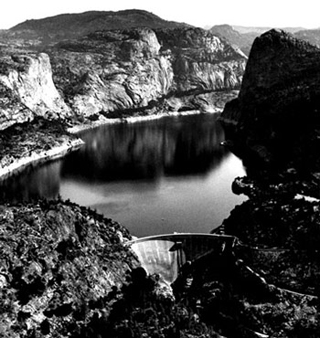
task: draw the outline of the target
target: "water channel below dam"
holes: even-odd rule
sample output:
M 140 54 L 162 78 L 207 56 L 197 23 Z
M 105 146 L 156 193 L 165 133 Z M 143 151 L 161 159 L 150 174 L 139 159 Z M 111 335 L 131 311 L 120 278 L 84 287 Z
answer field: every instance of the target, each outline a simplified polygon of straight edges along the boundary
M 26 171 L 1 183 L 1 197 L 8 201 L 22 199 L 26 201 L 36 197 L 69 199 L 73 202 L 92 208 L 127 227 L 133 235 L 138 237 L 177 232 L 207 233 L 221 224 L 235 206 L 245 200 L 245 196 L 238 196 L 232 193 L 231 184 L 235 177 L 245 175 L 242 161 L 220 145 L 224 138 L 224 132 L 215 115 L 211 114 L 162 118 L 158 120 L 130 123 L 111 124 L 82 132 L 78 135 L 85 141 L 85 145 L 79 150 L 68 155 L 64 158 Z

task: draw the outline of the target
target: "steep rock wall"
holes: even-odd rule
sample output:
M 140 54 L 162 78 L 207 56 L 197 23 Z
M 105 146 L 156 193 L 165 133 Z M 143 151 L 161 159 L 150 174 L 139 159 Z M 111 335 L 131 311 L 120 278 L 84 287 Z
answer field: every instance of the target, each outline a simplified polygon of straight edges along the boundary
M 48 118 L 63 118 L 75 115 L 81 121 L 89 119 L 93 120 L 114 117 L 153 114 L 165 111 L 201 110 L 206 111 L 221 111 L 221 100 L 217 95 L 217 91 L 229 91 L 239 88 L 247 59 L 244 54 L 203 29 L 194 28 L 162 29 L 138 28 L 140 29 L 103 31 L 92 33 L 82 39 L 65 41 L 47 49 L 45 53 L 36 53 L 10 46 L 2 50 L 0 58 L 0 129 L 15 123 L 31 120 L 36 116 L 42 116 Z
M 102 113 L 111 117 L 111 113 L 121 113 L 125 110 L 157 112 L 162 110 L 183 109 L 198 109 L 199 105 L 193 103 L 195 95 L 202 93 L 223 90 L 239 89 L 246 62 L 245 55 L 211 34 L 201 29 L 185 28 L 162 30 L 153 30 L 145 28 L 127 31 L 104 31 L 91 34 L 84 39 L 59 44 L 56 50 L 51 53 L 54 72 L 54 81 L 64 94 L 68 103 L 79 116 L 88 116 Z M 207 110 L 213 110 L 211 105 Z
M 261 158 L 270 162 L 277 152 L 277 156 L 273 158 L 278 160 L 281 155 L 295 155 L 303 153 L 302 148 L 306 140 L 315 138 L 319 126 L 320 118 L 319 114 L 320 108 L 320 50 L 316 47 L 296 38 L 283 31 L 271 30 L 256 39 L 252 48 L 238 98 L 228 103 L 223 111 L 222 118 L 226 125 L 233 124 L 232 131 L 237 144 L 243 148 L 256 153 Z
M 38 54 L 16 54 L 3 56 L 0 60 L 1 65 L 0 78 L 0 102 L 1 106 L 0 117 L 0 128 L 2 129 L 17 122 L 24 122 L 32 119 L 36 116 L 42 116 L 48 118 L 62 118 L 70 114 L 70 110 L 62 99 L 53 82 L 50 60 L 47 54 L 42 53 Z
M 240 87 L 246 63 L 246 57 L 239 49 L 232 46 L 209 32 L 199 28 L 178 28 L 169 30 L 157 30 L 156 33 L 162 47 L 164 53 L 172 52 L 172 60 L 176 90 L 182 92 L 193 90 L 221 90 L 236 89 Z
M 168 57 L 159 55 L 160 46 L 153 31 L 149 29 L 140 29 L 132 31 L 106 31 L 93 34 L 82 40 L 61 44 L 57 50 L 53 51 L 52 56 L 54 71 L 54 79 L 57 85 L 65 94 L 68 103 L 78 116 L 89 116 L 102 112 L 106 113 L 120 110 L 133 109 L 147 106 L 150 101 L 156 100 L 163 95 L 167 94 L 172 83 L 173 73 Z

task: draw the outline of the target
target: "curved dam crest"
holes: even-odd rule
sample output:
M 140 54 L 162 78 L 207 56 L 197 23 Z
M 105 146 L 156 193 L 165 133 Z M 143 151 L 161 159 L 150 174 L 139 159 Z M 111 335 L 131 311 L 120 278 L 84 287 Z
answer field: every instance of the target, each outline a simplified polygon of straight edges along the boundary
M 142 267 L 146 270 L 149 275 L 158 274 L 169 284 L 173 283 L 177 278 L 180 271 L 187 262 L 191 263 L 209 254 L 221 255 L 226 250 L 230 250 L 233 246 L 236 240 L 233 236 L 209 234 L 197 233 L 184 233 L 182 234 L 176 233 L 174 234 L 168 234 L 146 237 L 133 240 L 127 243 L 136 255 L 137 255 Z

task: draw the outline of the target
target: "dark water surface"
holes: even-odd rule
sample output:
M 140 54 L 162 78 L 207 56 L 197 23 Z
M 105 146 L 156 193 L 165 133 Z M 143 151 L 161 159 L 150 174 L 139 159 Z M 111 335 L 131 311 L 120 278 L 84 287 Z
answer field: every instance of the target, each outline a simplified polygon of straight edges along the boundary
M 215 115 L 194 115 L 196 116 L 173 117 L 150 121 L 109 125 L 79 134 L 86 143 L 84 147 L 61 160 L 53 162 L 35 169 L 2 183 L 1 198 L 16 200 L 20 198 L 27 200 L 37 196 L 55 198 L 59 195 L 63 198 L 93 208 L 127 227 L 133 235 L 140 236 L 177 232 L 208 232 L 220 225 L 223 219 L 227 217 L 235 205 L 243 201 L 244 197 L 234 195 L 231 190 L 231 184 L 234 178 L 245 174 L 241 161 L 220 145 L 224 138 L 224 133 Z

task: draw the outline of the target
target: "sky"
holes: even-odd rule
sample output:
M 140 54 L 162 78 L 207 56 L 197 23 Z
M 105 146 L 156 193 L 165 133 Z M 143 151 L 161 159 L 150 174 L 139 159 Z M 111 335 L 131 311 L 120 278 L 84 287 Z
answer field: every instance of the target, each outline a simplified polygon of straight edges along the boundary
M 65 13 L 78 13 L 92 10 L 115 11 L 127 9 L 143 9 L 151 12 L 166 20 L 185 22 L 192 25 L 200 27 L 210 26 L 221 24 L 261 27 L 293 27 L 316 28 L 320 27 L 320 4 L 319 0 L 268 0 L 261 1 L 253 0 L 199 0 L 193 1 L 177 0 L 77 0 L 9 0 L 2 6 L 0 13 L 0 29 L 7 29 L 12 27 L 17 24 L 29 19 L 37 19 Z

